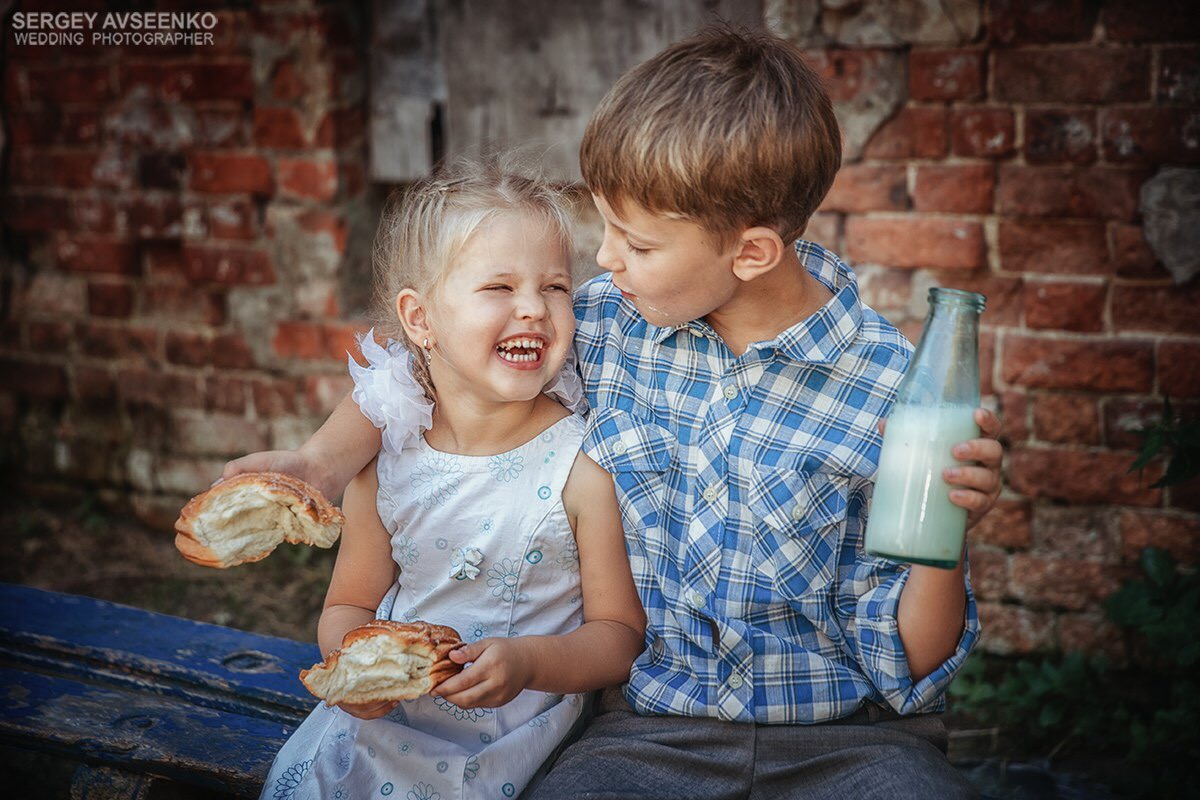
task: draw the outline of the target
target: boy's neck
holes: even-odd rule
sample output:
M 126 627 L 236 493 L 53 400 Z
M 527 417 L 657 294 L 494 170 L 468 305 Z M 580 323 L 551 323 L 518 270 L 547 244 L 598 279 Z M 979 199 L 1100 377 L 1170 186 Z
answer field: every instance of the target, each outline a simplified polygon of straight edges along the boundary
M 441 392 L 434 409 L 433 425 L 424 435 L 427 444 L 438 451 L 469 456 L 489 456 L 507 452 L 527 442 L 551 425 L 569 414 L 562 406 L 542 394 L 529 401 L 484 404 L 471 397 L 455 396 L 454 392 Z
M 706 315 L 705 319 L 714 329 L 734 354 L 740 356 L 751 343 L 773 339 L 785 330 L 806 319 L 825 305 L 832 296 L 828 288 L 808 272 L 801 262 L 794 248 L 788 246 L 779 264 L 756 279 L 739 284 L 738 290 L 725 304 Z

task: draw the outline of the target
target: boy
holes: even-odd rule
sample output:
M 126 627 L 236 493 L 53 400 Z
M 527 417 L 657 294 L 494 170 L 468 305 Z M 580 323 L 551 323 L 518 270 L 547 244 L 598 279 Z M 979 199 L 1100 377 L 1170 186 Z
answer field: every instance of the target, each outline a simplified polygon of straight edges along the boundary
M 668 48 L 618 81 L 590 121 L 581 149 L 582 173 L 606 226 L 597 261 L 608 273 L 583 286 L 576 299 L 578 359 L 590 413 L 584 450 L 615 477 L 634 577 L 648 616 L 647 643 L 624 689 L 605 692 L 598 716 L 553 766 L 534 797 L 960 797 L 974 792 L 945 759 L 942 723 L 924 712 L 941 710 L 941 695 L 979 635 L 963 562 L 954 570 L 891 564 L 864 554 L 862 540 L 880 446 L 879 425 L 889 410 L 912 348 L 892 326 L 860 302 L 853 274 L 835 255 L 799 239 L 840 165 L 840 136 L 828 96 L 793 47 L 768 35 L 713 28 Z M 267 467 L 300 473 L 334 496 L 379 448 L 379 436 L 346 400 L 300 452 L 251 455 L 227 465 L 224 476 Z M 975 414 L 986 437 L 955 446 L 955 457 L 980 464 L 947 471 L 953 501 L 970 509 L 972 523 L 990 508 L 999 490 L 998 419 L 982 409 Z

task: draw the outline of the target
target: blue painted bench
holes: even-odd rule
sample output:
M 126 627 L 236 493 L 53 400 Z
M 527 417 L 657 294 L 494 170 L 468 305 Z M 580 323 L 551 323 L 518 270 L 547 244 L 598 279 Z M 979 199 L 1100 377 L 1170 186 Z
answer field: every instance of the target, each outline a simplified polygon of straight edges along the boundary
M 17 755 L 64 760 L 72 765 L 70 797 L 151 800 L 158 797 L 216 798 L 257 796 L 275 753 L 316 702 L 300 683 L 296 674 L 319 659 L 316 645 L 254 634 L 83 597 L 0 583 L 0 734 L 1 760 L 15 761 Z

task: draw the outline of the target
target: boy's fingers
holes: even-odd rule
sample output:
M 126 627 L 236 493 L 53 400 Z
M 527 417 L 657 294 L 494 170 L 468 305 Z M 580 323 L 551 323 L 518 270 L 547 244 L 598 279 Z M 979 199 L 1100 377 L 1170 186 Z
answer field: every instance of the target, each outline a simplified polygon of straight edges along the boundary
M 950 500 L 955 505 L 965 508 L 970 511 L 982 511 L 990 507 L 992 501 L 990 495 L 979 491 L 964 489 L 955 489 L 950 492 Z
M 975 439 L 956 444 L 952 449 L 952 454 L 955 458 L 966 461 L 975 461 L 992 468 L 998 468 L 1002 460 L 1003 454 L 1003 446 L 994 439 Z
M 998 437 L 1002 429 L 1002 423 L 998 416 L 993 412 L 987 409 L 981 408 L 977 408 L 974 413 L 974 418 L 976 423 L 980 428 L 981 434 L 986 437 L 993 438 Z
M 965 466 L 967 467 L 955 467 L 944 470 L 944 478 L 951 486 L 977 490 L 986 494 L 990 494 L 998 492 L 1000 488 L 1000 480 L 997 473 L 987 468 Z

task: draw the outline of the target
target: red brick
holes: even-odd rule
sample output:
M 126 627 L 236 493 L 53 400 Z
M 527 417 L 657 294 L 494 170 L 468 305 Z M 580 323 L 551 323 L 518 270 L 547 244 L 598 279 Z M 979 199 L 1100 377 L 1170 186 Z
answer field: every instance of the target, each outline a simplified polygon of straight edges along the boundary
M 66 198 L 39 194 L 19 194 L 8 192 L 3 198 L 3 214 L 5 227 L 22 232 L 44 232 L 63 228 L 68 217 L 68 202 Z
M 290 415 L 297 412 L 297 398 L 303 395 L 303 389 L 296 380 L 290 379 L 268 380 L 254 380 L 250 385 L 255 411 L 258 416 L 268 418 Z
M 325 358 L 327 351 L 324 326 L 317 323 L 295 321 L 297 322 L 282 322 L 278 325 L 273 342 L 275 353 L 282 358 L 296 358 L 310 360 Z
M 110 68 L 106 65 L 75 65 L 71 66 L 27 67 L 29 99 L 38 102 L 99 104 L 112 99 L 114 95 L 114 84 Z
M 328 235 L 337 253 L 344 253 L 346 248 L 348 232 L 348 228 L 345 218 L 338 213 L 323 209 L 307 209 L 298 216 L 297 220 L 303 230 L 309 233 Z
M 996 205 L 999 213 L 1011 215 L 1066 217 L 1087 217 L 1133 221 L 1138 213 L 1140 188 L 1146 176 L 1144 172 L 1112 168 L 1094 167 L 1086 169 L 1051 167 L 1029 167 L 1018 165 L 1001 165 Z
M 851 217 L 846 220 L 846 240 L 848 257 L 858 263 L 877 263 L 889 266 L 923 268 L 956 269 L 975 269 L 985 264 L 985 250 L 982 227 L 978 222 L 909 216 L 901 218 L 873 218 Z
M 77 194 L 71 199 L 70 227 L 82 232 L 113 234 L 118 233 L 118 221 L 122 216 L 122 211 L 109 193 L 94 195 Z M 126 227 L 125 220 L 121 219 L 121 227 Z M 63 225 L 60 219 L 60 227 L 69 227 Z
M 240 105 L 235 105 L 203 108 L 194 110 L 196 124 L 194 135 L 194 145 L 201 147 L 238 147 L 250 145 L 252 140 L 250 121 Z
M 1108 289 L 1103 283 L 1077 283 L 1042 281 L 1025 282 L 1024 291 L 1024 312 L 1026 326 L 1032 329 L 1046 329 L 1085 332 L 1098 332 L 1104 329 L 1104 312 Z
M 973 213 L 989 213 L 992 208 L 995 183 L 995 172 L 992 164 L 972 164 L 968 165 L 921 165 L 917 167 L 913 199 L 914 210 L 925 212 Z
M 348 354 L 365 367 L 366 363 L 357 341 L 367 330 L 367 326 L 348 324 L 326 324 L 324 333 L 327 344 L 328 356 L 334 360 L 345 364 Z
M 1158 261 L 1153 251 L 1145 239 L 1141 226 L 1115 222 L 1108 225 L 1111 258 L 1116 268 L 1116 274 L 1121 277 L 1146 279 L 1155 278 L 1168 278 L 1169 274 Z
M 111 404 L 116 398 L 116 386 L 112 373 L 106 368 L 96 368 L 77 364 L 72 369 L 73 396 L 84 403 L 98 403 Z
M 837 104 L 863 98 L 874 98 L 884 84 L 890 83 L 893 78 L 892 70 L 897 69 L 895 53 L 889 50 L 849 49 L 822 49 L 804 52 L 809 63 L 823 78 L 831 99 Z
M 877 166 L 873 165 L 849 164 L 840 169 L 828 194 L 821 205 L 821 211 L 861 213 L 871 211 L 900 211 L 908 209 L 907 174 L 904 165 Z
M 155 408 L 205 408 L 205 395 L 201 378 L 195 374 L 180 372 L 169 372 L 140 368 L 119 370 L 116 379 L 120 404 L 127 406 L 145 406 Z
M 206 398 L 205 409 L 214 411 L 238 414 L 243 414 L 247 406 L 246 398 L 247 384 L 243 379 L 217 374 L 206 381 Z
M 1054 163 L 1071 163 L 1083 165 L 1094 162 L 1097 154 L 1096 111 L 1088 109 L 1028 109 L 1025 114 L 1024 131 L 1024 150 L 1027 164 Z
M 988 330 L 979 332 L 978 350 L 979 354 L 980 388 L 981 396 L 993 396 L 996 390 L 994 385 L 995 365 L 997 352 L 996 345 L 996 334 Z
M 78 109 L 68 110 L 50 104 L 12 113 L 10 121 L 11 146 L 19 148 L 46 146 L 52 144 L 80 145 L 97 143 L 100 131 L 100 114 L 93 109 Z
M 245 193 L 262 196 L 270 195 L 274 190 L 270 164 L 261 156 L 197 151 L 189 156 L 191 171 L 190 188 L 197 192 L 230 194 Z
M 1012 448 L 1008 463 L 1009 482 L 1014 490 L 1031 498 L 1048 498 L 1067 501 L 1076 504 L 1113 504 L 1152 507 L 1161 504 L 1162 490 L 1147 488 L 1161 475 L 1161 468 L 1147 469 L 1144 476 L 1127 472 L 1134 459 L 1130 453 L 1017 445 Z
M 999 403 L 998 414 L 1003 422 L 1001 441 L 1007 444 L 1026 442 L 1030 437 L 1029 411 L 1028 393 L 1021 391 L 1004 391 L 999 396 Z
M 137 155 L 137 170 L 138 186 L 147 189 L 160 189 L 176 192 L 183 186 L 183 176 L 187 163 L 184 156 L 177 152 L 150 152 Z
M 174 197 L 156 197 L 152 199 L 138 199 L 127 204 L 123 209 L 128 230 L 134 236 L 145 239 L 179 239 L 183 234 L 182 207 L 178 199 Z
M 40 362 L 32 362 L 10 358 L 0 357 L 0 383 L 6 390 L 19 396 L 43 399 L 61 399 L 67 396 L 67 383 L 66 372 L 62 366 Z
M 188 244 L 183 247 L 184 268 L 189 279 L 193 281 L 226 285 L 262 285 L 275 283 L 275 274 L 268 254 L 259 250 L 228 247 L 192 245 Z
M 840 233 L 841 223 L 841 217 L 837 214 L 816 213 L 809 219 L 808 224 L 803 234 L 803 238 L 835 252 L 842 252 Z M 344 249 L 345 239 L 344 231 L 339 240 L 341 244 L 339 252 Z
M 1048 559 L 1028 554 L 1015 554 L 1012 558 L 1010 583 L 1013 594 L 1028 604 L 1036 606 L 1048 606 L 1079 611 L 1093 607 L 1117 589 L 1119 585 L 1110 568 L 1097 562 L 1066 559 Z
M 949 121 L 952 151 L 956 156 L 1004 158 L 1014 152 L 1015 145 L 1015 118 L 1011 110 L 995 108 L 961 108 L 952 111 Z
M 59 317 L 82 315 L 86 309 L 86 282 L 81 278 L 65 274 L 46 271 L 40 271 L 31 277 L 28 283 L 18 295 L 15 310 L 22 315 L 33 314 L 44 314 Z
M 1110 397 L 1104 401 L 1104 442 L 1111 449 L 1141 450 L 1143 438 L 1138 432 L 1150 427 L 1161 419 L 1163 410 L 1163 402 L 1160 397 L 1146 398 L 1124 398 Z M 1173 399 L 1172 404 L 1177 413 L 1191 413 L 1196 410 L 1191 404 Z
M 305 378 L 305 389 L 306 401 L 310 410 L 318 415 L 328 415 L 349 394 L 353 387 L 353 381 L 343 372 L 331 375 L 310 375 Z
M 1105 108 L 1100 110 L 1100 125 L 1104 142 L 1104 153 L 1107 160 L 1115 163 L 1178 164 L 1200 164 L 1200 111 L 1194 108 L 1158 108 L 1130 107 L 1126 108 Z
M 1034 509 L 1033 519 L 1034 555 L 1113 564 L 1119 560 L 1119 534 L 1116 516 L 1110 507 L 1062 506 L 1041 503 Z
M 1120 517 L 1121 555 L 1126 562 L 1137 562 L 1144 547 L 1152 546 L 1167 550 L 1181 563 L 1193 565 L 1200 561 L 1200 516 L 1186 513 L 1133 510 L 1121 510 Z
M 1181 104 L 1193 107 L 1200 106 L 1200 46 L 1192 46 L 1183 47 L 1165 47 L 1160 50 L 1159 69 L 1156 99 L 1157 104 Z
M 313 144 L 318 147 L 348 147 L 362 144 L 365 135 L 367 122 L 364 108 L 356 106 L 351 108 L 337 109 L 326 114 L 318 125 Z
M 83 354 L 92 357 L 126 361 L 135 360 L 147 363 L 158 361 L 157 333 L 152 329 L 97 323 L 79 324 L 76 333 L 76 338 Z
M 991 41 L 1006 45 L 1033 43 L 1082 41 L 1090 41 L 1097 16 L 1097 4 L 1083 0 L 1058 0 L 1048 3 L 1035 0 L 993 0 L 987 4 L 988 14 L 988 34 Z
M 157 62 L 127 65 L 124 72 L 123 89 L 127 91 L 142 86 L 150 89 L 165 99 L 189 101 L 253 100 L 255 92 L 249 60 L 222 62 L 205 60 L 198 62 Z
M 365 191 L 367 180 L 363 160 L 344 160 L 337 165 L 337 172 L 338 180 L 341 186 L 343 195 L 348 198 L 358 197 Z
M 1196 41 L 1200 36 L 1200 20 L 1197 16 L 1195 4 L 1189 0 L 1161 0 L 1153 4 L 1152 13 L 1145 3 L 1134 0 L 1109 0 L 1104 6 L 1101 18 L 1107 39 L 1113 41 Z
M 979 645 L 983 651 L 999 655 L 1021 655 L 1052 650 L 1054 639 L 1054 617 L 1050 612 L 1032 610 L 1013 605 L 982 601 L 978 605 L 980 623 L 984 632 Z
M 1111 665 L 1121 667 L 1128 663 L 1128 656 L 1122 631 L 1099 612 L 1062 614 L 1058 615 L 1058 640 L 1060 649 L 1064 652 L 1072 652 L 1077 651 L 1103 654 Z
M 214 366 L 223 369 L 249 369 L 255 367 L 255 359 L 244 337 L 238 333 L 227 333 L 214 336 L 211 343 L 211 359 Z
M 121 318 L 127 318 L 132 314 L 134 300 L 133 289 L 129 283 L 91 282 L 88 286 L 88 300 L 89 312 L 94 316 Z
M 204 366 L 212 363 L 212 355 L 210 339 L 207 335 L 200 333 L 170 331 L 166 333 L 165 348 L 167 360 L 172 363 L 193 366 Z
M 984 88 L 983 79 L 984 52 L 980 50 L 936 50 L 926 51 L 916 50 L 911 53 L 909 59 L 909 90 L 911 99 L 921 101 L 977 100 L 982 96 Z
M 993 52 L 995 94 L 998 100 L 1019 103 L 1065 103 L 1102 104 L 1117 102 L 1135 102 L 1149 99 L 1150 79 L 1150 51 L 1120 48 L 1098 48 L 1089 46 L 1046 50 L 1036 49 L 1000 49 Z
M 338 188 L 338 173 L 337 164 L 330 160 L 280 158 L 277 165 L 281 196 L 326 201 L 334 198 Z
M 258 207 L 252 202 L 240 199 L 231 199 L 223 202 L 213 201 L 207 206 L 208 233 L 212 238 L 246 240 L 256 239 L 261 233 L 258 216 Z
M 1031 507 L 1028 500 L 1001 498 L 987 514 L 983 516 L 977 524 L 968 531 L 968 541 L 971 549 L 978 545 L 986 545 L 999 548 L 1026 549 L 1032 544 L 1031 529 Z M 976 550 L 972 549 L 970 553 L 971 564 L 974 569 Z
M 27 334 L 28 348 L 31 352 L 61 354 L 66 354 L 71 338 L 71 323 L 30 321 L 26 326 Z
M 1200 349 L 1200 343 L 1192 341 L 1161 341 L 1158 346 L 1157 356 L 1160 392 L 1169 397 L 1200 397 Z
M 1007 335 L 1004 341 L 1003 376 L 1006 383 L 1032 388 L 1078 390 L 1098 392 L 1148 392 L 1153 386 L 1153 348 L 1150 342 L 1116 341 L 1101 338 L 1069 339 Z
M 1171 486 L 1168 490 L 1166 506 L 1172 509 L 1180 509 L 1200 513 L 1200 478 L 1195 478 Z
M 301 149 L 309 146 L 308 138 L 303 131 L 297 110 L 286 107 L 256 107 L 254 114 L 254 140 L 257 147 L 276 149 Z
M 12 185 L 49 186 L 67 189 L 90 189 L 98 182 L 97 157 L 94 152 L 59 152 L 29 151 L 24 153 L 13 153 L 10 160 Z
M 135 275 L 140 274 L 140 265 L 136 248 L 130 243 L 92 235 L 82 235 L 71 237 L 65 234 L 59 236 L 55 250 L 57 261 L 65 271 L 79 273 L 97 273 Z
M 863 299 L 873 308 L 880 311 L 890 318 L 907 312 L 912 296 L 912 286 L 914 274 L 912 270 L 866 265 L 856 269 L 860 291 Z
M 904 107 L 898 114 L 882 125 L 863 149 L 863 158 L 886 160 L 905 160 L 911 158 L 942 158 L 947 152 L 946 110 L 941 108 Z
M 1033 410 L 1034 436 L 1045 442 L 1068 444 L 1099 445 L 1101 440 L 1098 403 L 1095 398 L 1086 395 L 1040 394 L 1034 395 Z
M 1104 226 L 1100 223 L 1080 222 L 1000 221 L 998 245 L 1002 268 L 1005 272 L 1016 272 L 1054 274 L 1103 274 L 1112 272 L 1113 266 L 1109 260 Z
M 968 556 L 970 569 L 972 590 L 978 600 L 1003 600 L 1007 596 L 1008 574 L 1008 553 L 987 546 L 971 549 Z
M 149 319 L 169 320 L 174 323 L 200 323 L 212 326 L 219 326 L 225 322 L 226 316 L 223 296 L 218 293 L 209 292 L 197 287 L 170 285 L 158 285 L 152 284 L 141 287 L 141 304 L 145 316 Z
M 1200 334 L 1200 282 L 1194 281 L 1184 286 L 1141 286 L 1119 285 L 1113 288 L 1112 311 L 1113 327 L 1119 331 L 1154 331 L 1163 333 Z

